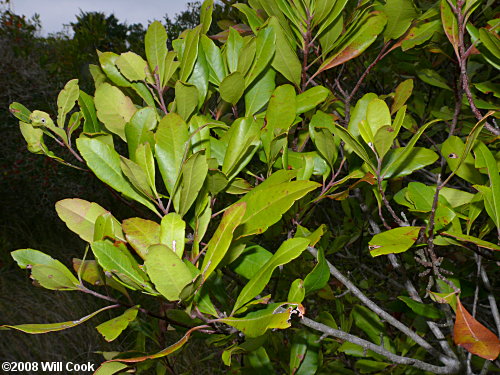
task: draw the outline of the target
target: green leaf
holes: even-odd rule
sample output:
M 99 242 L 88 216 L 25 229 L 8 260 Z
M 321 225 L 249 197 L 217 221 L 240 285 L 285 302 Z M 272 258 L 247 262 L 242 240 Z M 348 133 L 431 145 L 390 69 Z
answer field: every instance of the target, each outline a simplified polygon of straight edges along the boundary
M 293 336 L 290 352 L 290 374 L 299 375 L 303 375 L 316 374 L 320 363 L 319 353 L 321 345 L 318 335 L 305 330 L 301 330 Z
M 60 128 L 63 128 L 65 124 L 67 114 L 74 108 L 75 104 L 78 99 L 80 90 L 78 84 L 78 79 L 73 79 L 68 81 L 64 87 L 60 92 L 57 99 L 58 111 L 57 123 Z
M 185 239 L 185 235 L 186 223 L 182 220 L 181 216 L 175 213 L 169 213 L 162 218 L 159 236 L 159 243 L 166 245 L 178 255 L 181 260 L 184 253 Z
M 201 33 L 205 35 L 208 31 L 212 22 L 212 15 L 214 7 L 214 0 L 205 0 L 201 6 L 200 11 L 201 12 L 200 19 L 200 23 L 202 26 Z
M 156 110 L 151 107 L 145 107 L 136 111 L 129 121 L 125 126 L 125 134 L 128 146 L 129 158 L 134 161 L 137 161 L 136 156 L 136 151 L 139 145 L 146 142 L 153 146 L 154 144 L 154 136 L 152 130 L 156 128 L 157 120 Z
M 333 165 L 337 159 L 338 153 L 337 144 L 331 130 L 336 128 L 333 118 L 329 115 L 321 111 L 317 111 L 315 115 L 312 118 L 309 127 L 309 132 L 312 140 L 321 156 L 325 159 L 325 160 L 333 171 Z
M 294 280 L 289 289 L 287 301 L 296 303 L 300 303 L 304 300 L 305 296 L 304 280 L 300 279 L 295 279 L 297 280 Z
M 124 286 L 115 280 L 113 279 L 111 275 L 105 275 L 100 268 L 95 260 L 88 260 L 82 261 L 81 259 L 73 258 L 73 268 L 77 273 L 82 280 L 94 286 L 108 286 L 116 290 L 125 295 L 128 294 Z
M 411 0 L 387 0 L 383 10 L 387 17 L 387 25 L 384 31 L 384 36 L 386 40 L 392 39 L 396 39 L 403 35 L 407 31 L 416 15 L 415 9 Z
M 177 187 L 176 192 L 173 198 L 173 202 L 177 212 L 183 217 L 188 211 L 198 196 L 202 188 L 208 172 L 208 166 L 205 155 L 201 152 L 198 152 L 187 159 L 185 163 L 183 164 Z
M 370 374 L 376 372 L 381 372 L 389 366 L 392 364 L 388 363 L 379 361 L 368 360 L 364 359 L 361 359 L 356 361 L 355 366 L 356 370 L 357 370 L 361 373 L 366 373 Z
M 247 91 L 245 95 L 245 116 L 247 117 L 252 116 L 264 107 L 269 101 L 275 88 L 275 80 L 276 72 L 272 69 L 267 69 L 264 73 L 259 76 L 257 80 L 251 84 Z
M 221 83 L 219 88 L 220 94 L 223 100 L 235 106 L 243 94 L 245 89 L 245 83 L 244 76 L 239 72 L 237 71 L 225 77 Z
M 272 60 L 274 56 L 276 47 L 276 33 L 272 27 L 266 27 L 258 32 L 256 39 L 256 52 L 254 61 L 252 66 L 249 72 L 245 76 L 245 87 L 249 87 L 252 82 L 264 71 L 267 66 Z
M 205 35 L 201 35 L 200 39 L 200 43 L 201 47 L 200 53 L 203 52 L 209 68 L 209 81 L 218 86 L 222 81 L 227 74 L 223 61 L 221 51 L 211 39 Z
M 194 66 L 197 59 L 198 53 L 198 46 L 200 37 L 200 33 L 202 25 L 201 25 L 191 30 L 187 31 L 186 36 L 183 43 L 185 43 L 180 66 L 179 79 L 184 82 L 187 81 L 192 72 Z
M 388 156 L 385 160 L 381 175 L 384 179 L 394 175 L 400 168 L 409 169 L 404 166 L 411 160 L 410 156 L 418 154 L 423 156 L 426 161 L 432 160 L 428 151 L 433 151 L 429 150 L 424 152 L 423 149 L 417 152 L 414 151 L 414 147 L 416 143 L 425 130 L 430 126 L 437 122 L 442 120 L 437 119 L 432 121 L 428 122 L 421 127 L 419 129 L 412 138 L 407 144 L 404 148 L 400 148 L 392 151 L 392 155 Z M 433 162 L 439 157 L 434 153 L 433 154 L 436 158 Z M 400 175 L 401 171 L 397 174 Z
M 449 167 L 454 173 L 463 179 L 474 184 L 483 184 L 484 180 L 483 176 L 475 167 L 474 159 L 469 150 L 466 150 L 466 146 L 460 138 L 456 136 L 450 136 L 442 143 L 441 152 L 446 160 Z M 460 157 L 464 154 L 464 158 Z
M 101 325 L 96 326 L 97 331 L 104 337 L 107 342 L 114 341 L 128 326 L 131 322 L 135 320 L 138 312 L 139 306 L 135 306 L 129 309 L 128 309 L 121 315 L 117 317 L 100 324 Z
M 107 130 L 119 136 L 122 140 L 126 141 L 125 134 L 125 125 L 131 118 L 136 111 L 136 108 L 130 98 L 124 95 L 120 89 L 103 82 L 103 84 L 96 89 L 94 101 L 97 112 L 97 116 L 104 124 Z
M 198 104 L 198 97 L 199 93 L 197 88 L 193 85 L 184 83 L 178 80 L 175 85 L 176 109 L 177 112 L 186 122 L 196 108 Z
M 165 75 L 165 72 L 168 67 L 166 66 L 167 52 L 167 43 L 168 35 L 163 25 L 158 21 L 154 21 L 149 26 L 145 36 L 145 51 L 151 73 L 158 74 L 163 87 L 167 84 L 168 79 Z
M 430 69 L 423 69 L 419 71 L 418 70 L 417 75 L 421 80 L 430 85 L 433 86 L 447 90 L 452 91 L 450 87 L 447 83 L 446 79 L 434 70 Z M 446 3 L 446 0 L 442 0 L 445 1 Z
M 26 333 L 33 334 L 39 334 L 51 332 L 59 331 L 74 327 L 85 322 L 101 312 L 109 309 L 116 308 L 118 305 L 111 305 L 98 310 L 82 318 L 75 320 L 64 322 L 59 323 L 39 324 L 34 324 L 10 325 L 4 325 L 0 326 L 2 328 L 13 329 L 21 331 Z
M 356 32 L 356 33 L 349 38 L 339 47 L 337 52 L 324 61 L 318 70 L 313 76 L 314 77 L 324 71 L 345 63 L 346 62 L 358 56 L 371 45 L 382 31 L 386 23 L 386 16 L 381 12 L 375 11 L 370 13 Z
M 296 115 L 296 107 L 295 102 L 296 96 L 294 87 L 288 84 L 284 85 L 278 86 L 274 91 L 270 99 L 266 113 L 266 118 L 267 122 L 266 126 L 269 130 L 271 132 L 272 138 L 279 134 L 283 131 L 287 131 L 294 122 Z
M 313 270 L 308 274 L 304 280 L 304 287 L 306 295 L 308 295 L 314 292 L 323 288 L 327 284 L 330 277 L 330 273 L 328 265 L 325 258 L 324 251 L 322 248 L 318 248 L 317 263 Z
M 29 123 L 30 119 L 31 111 L 29 110 L 23 105 L 17 102 L 12 102 L 14 103 L 10 104 L 9 109 L 10 113 L 13 115 L 22 122 Z
M 183 288 L 191 282 L 193 278 L 191 272 L 184 262 L 167 246 L 159 244 L 151 246 L 148 250 L 144 264 L 148 275 L 158 291 L 169 301 L 174 301 L 178 300 Z
M 259 123 L 252 118 L 239 118 L 232 124 L 226 135 L 228 140 L 228 144 L 222 167 L 222 171 L 228 178 L 230 180 L 236 176 L 248 163 L 251 157 L 255 152 L 259 143 L 260 128 Z
M 88 133 L 97 133 L 103 130 L 99 121 L 98 121 L 93 97 L 80 90 L 80 92 L 78 100 L 78 104 L 83 115 L 84 119 L 83 132 Z
M 48 151 L 43 139 L 44 133 L 42 129 L 33 127 L 31 124 L 20 122 L 20 130 L 27 144 L 27 149 L 31 152 L 37 154 L 46 154 Z
M 484 195 L 485 208 L 488 214 L 500 231 L 500 177 L 497 165 L 497 162 L 491 152 L 483 143 L 479 143 L 475 150 L 476 155 L 480 155 L 485 161 L 488 173 L 490 184 L 490 189 L 482 191 Z
M 256 53 L 256 38 L 252 37 L 244 38 L 244 45 L 241 51 L 238 62 L 238 66 L 237 70 L 243 74 L 247 75 L 254 61 Z M 271 70 L 268 67 L 267 70 Z
M 116 65 L 119 69 L 122 74 L 130 81 L 142 81 L 146 79 L 147 74 L 150 75 L 147 62 L 140 56 L 133 52 L 127 52 L 121 54 L 119 58 L 116 61 Z
M 384 325 L 378 315 L 366 307 L 359 305 L 355 305 L 352 311 L 352 313 L 356 326 L 364 332 L 365 332 L 372 342 L 382 346 L 386 349 L 394 353 L 395 353 L 393 345 L 388 336 L 384 335 L 386 331 Z
M 440 234 L 444 236 L 450 237 L 462 242 L 467 242 L 472 243 L 480 247 L 486 248 L 491 250 L 500 251 L 500 246 L 480 239 L 472 236 L 466 235 L 460 233 L 446 232 L 441 232 Z
M 435 307 L 431 305 L 416 301 L 409 297 L 402 296 L 397 297 L 402 301 L 414 312 L 418 315 L 431 319 L 440 319 L 443 317 L 443 313 Z
M 93 240 L 95 241 L 100 240 L 106 238 L 116 241 L 118 239 L 115 233 L 118 233 L 118 237 L 123 238 L 123 234 L 121 228 L 121 226 L 112 215 L 108 212 L 99 216 L 96 220 L 95 224 Z
M 447 0 L 441 0 L 440 8 L 441 10 L 441 18 L 444 31 L 448 39 L 452 45 L 454 49 L 457 57 L 459 55 L 458 47 L 459 45 L 459 37 L 458 24 L 457 19 L 454 13 Z
M 120 165 L 120 156 L 113 148 L 96 138 L 78 138 L 77 143 L 78 149 L 85 160 L 89 168 L 94 172 L 97 177 L 115 190 L 151 209 L 153 212 L 157 212 L 155 206 L 147 199 L 136 191 L 133 187 L 125 178 L 122 173 Z
M 235 237 L 241 237 L 263 233 L 270 226 L 279 221 L 284 213 L 292 206 L 294 202 L 305 196 L 306 194 L 320 186 L 320 184 L 310 181 L 294 181 L 280 183 L 275 185 L 267 186 L 256 188 L 251 192 L 246 194 L 239 202 L 247 202 L 247 208 L 241 224 L 236 233 Z
M 302 238 L 292 238 L 283 242 L 279 248 L 269 261 L 249 280 L 240 293 L 234 305 L 231 315 L 257 295 L 261 293 L 271 278 L 273 272 L 277 267 L 285 264 L 300 256 L 302 252 L 306 249 L 309 243 L 309 240 Z
M 94 373 L 93 375 L 113 375 L 122 370 L 126 369 L 128 366 L 124 364 L 116 362 L 104 362 L 104 363 L 100 365 Z
M 42 264 L 36 264 L 31 267 L 31 278 L 36 281 L 37 284 L 47 289 L 54 290 L 78 290 L 79 282 L 71 272 L 61 263 L 54 263 L 50 265 Z
M 65 199 L 57 202 L 55 206 L 58 216 L 66 223 L 67 227 L 79 236 L 85 241 L 89 243 L 93 241 L 94 235 L 95 224 L 98 217 L 109 212 L 96 203 L 86 201 L 81 199 L 76 198 L 74 199 Z M 117 220 L 113 218 L 117 229 L 114 235 L 119 239 L 123 241 L 126 240 L 120 228 L 120 224 Z
M 224 257 L 232 242 L 233 238 L 233 233 L 240 223 L 246 210 L 246 203 L 237 203 L 232 205 L 226 210 L 218 227 L 208 244 L 206 255 L 205 255 L 201 269 L 204 274 L 206 280 L 217 267 Z
M 239 318 L 230 317 L 218 320 L 233 327 L 244 333 L 246 337 L 252 338 L 260 336 L 270 329 L 285 329 L 291 326 L 290 319 L 295 307 L 290 307 L 284 312 L 277 312 L 282 309 L 280 304 L 278 307 L 274 306 L 270 306 L 269 308 L 249 313 L 246 316 Z
M 393 229 L 377 234 L 370 240 L 369 245 L 370 254 L 372 257 L 403 252 L 408 250 L 417 240 L 421 227 L 410 226 L 406 227 L 401 227 Z
M 48 255 L 38 250 L 30 249 L 21 249 L 11 252 L 12 258 L 16 261 L 19 267 L 23 269 L 29 268 L 31 266 L 39 264 L 46 265 L 60 265 L 64 267 L 62 263 Z
M 168 113 L 159 123 L 155 136 L 156 143 L 155 148 L 158 165 L 168 192 L 173 195 L 176 182 L 180 173 L 186 146 L 186 142 L 189 140 L 188 127 L 182 118 L 178 115 L 174 113 Z
M 376 169 L 367 152 L 363 145 L 347 130 L 340 125 L 336 123 L 335 134 L 342 139 L 345 143 L 347 145 L 368 165 L 373 173 L 374 175 Z
M 136 162 L 140 167 L 142 171 L 146 174 L 146 178 L 150 189 L 151 189 L 153 198 L 158 198 L 159 196 L 156 189 L 156 171 L 154 158 L 153 153 L 151 147 L 149 143 L 143 143 L 138 146 L 136 152 Z
M 367 122 L 371 131 L 372 136 L 376 134 L 378 130 L 384 126 L 390 126 L 392 122 L 390 112 L 388 107 L 386 103 L 382 100 L 377 98 L 370 101 L 367 107 L 366 116 Z M 365 142 L 373 142 L 373 139 L 369 140 L 365 138 Z
M 402 42 L 401 47 L 402 51 L 406 51 L 424 43 L 431 39 L 434 34 L 440 31 L 441 27 L 441 23 L 439 19 L 432 21 L 420 24 L 411 28 Z
M 229 32 L 228 39 L 226 43 L 225 54 L 227 65 L 230 72 L 233 73 L 237 71 L 239 58 L 240 53 L 244 43 L 243 38 L 234 28 L 230 27 Z
M 411 95 L 413 90 L 414 84 L 413 79 L 408 79 L 399 84 L 396 89 L 391 108 L 391 114 L 396 113 L 407 101 Z
M 293 46 L 291 46 L 286 36 L 284 31 L 275 17 L 270 17 L 269 24 L 275 32 L 276 36 L 276 51 L 271 64 L 273 68 L 283 75 L 283 76 L 297 87 L 300 87 L 302 68 L 300 61 Z
M 130 87 L 131 83 L 122 75 L 116 66 L 116 60 L 120 57 L 115 53 L 111 52 L 107 52 L 101 53 L 98 50 L 98 55 L 100 64 L 102 69 L 106 75 L 109 80 L 116 85 L 123 87 Z M 100 87 L 104 82 L 104 77 L 98 77 L 99 83 L 96 87 L 96 89 Z M 102 82 L 99 80 L 103 80 Z
M 316 86 L 307 90 L 296 96 L 296 110 L 297 114 L 305 113 L 312 109 L 316 108 L 319 104 L 325 101 L 328 96 L 330 92 L 328 89 L 322 86 Z
M 92 250 L 100 266 L 106 271 L 115 275 L 128 287 L 134 290 L 141 289 L 152 290 L 148 283 L 138 265 L 133 259 L 130 254 L 127 254 L 128 250 L 115 246 L 110 242 L 106 240 L 93 242 L 91 245 Z
M 120 166 L 123 173 L 136 190 L 140 192 L 145 195 L 152 200 L 156 199 L 156 195 L 153 191 L 150 185 L 148 177 L 145 170 L 138 164 L 120 155 Z
M 251 279 L 264 265 L 273 255 L 273 254 L 261 246 L 257 245 L 253 245 L 251 246 L 246 246 L 243 251 L 235 261 L 231 263 L 231 268 L 238 274 L 246 278 L 247 279 Z
M 127 241 L 141 258 L 145 259 L 148 249 L 151 245 L 160 243 L 160 225 L 157 223 L 152 221 L 139 218 L 131 218 L 123 221 L 122 228 Z

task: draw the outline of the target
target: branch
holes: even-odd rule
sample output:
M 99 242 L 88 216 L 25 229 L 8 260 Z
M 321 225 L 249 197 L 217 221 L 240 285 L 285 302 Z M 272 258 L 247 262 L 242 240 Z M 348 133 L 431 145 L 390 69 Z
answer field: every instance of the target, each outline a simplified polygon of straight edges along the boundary
M 441 357 L 440 359 L 446 366 L 437 366 L 415 359 L 394 354 L 381 346 L 375 344 L 340 330 L 334 329 L 321 323 L 317 322 L 306 317 L 302 317 L 301 324 L 313 329 L 321 332 L 325 335 L 331 336 L 359 345 L 368 350 L 370 350 L 387 358 L 393 362 L 398 364 L 407 365 L 429 372 L 436 374 L 456 374 L 460 370 L 460 366 L 458 362 L 447 357 Z
M 338 280 L 348 289 L 365 305 L 371 310 L 388 323 L 402 332 L 409 337 L 419 345 L 428 351 L 432 355 L 437 358 L 443 359 L 444 357 L 447 361 L 454 360 L 454 359 L 444 356 L 440 353 L 425 340 L 415 332 L 388 313 L 367 297 L 349 280 L 334 266 L 328 261 L 327 262 L 331 275 L 333 276 Z M 310 253 L 317 258 L 317 250 L 312 247 L 307 247 Z

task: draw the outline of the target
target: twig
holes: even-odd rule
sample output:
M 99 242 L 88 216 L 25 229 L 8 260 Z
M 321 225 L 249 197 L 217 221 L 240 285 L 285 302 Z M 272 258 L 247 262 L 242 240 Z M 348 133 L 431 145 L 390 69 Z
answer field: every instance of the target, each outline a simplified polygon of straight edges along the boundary
M 460 367 L 458 362 L 447 357 L 441 356 L 440 359 L 444 366 L 437 366 L 415 359 L 394 354 L 383 347 L 340 330 L 334 329 L 321 323 L 315 321 L 306 317 L 302 317 L 301 324 L 313 329 L 321 332 L 325 335 L 331 336 L 362 346 L 365 350 L 370 350 L 387 358 L 393 362 L 398 364 L 407 365 L 429 372 L 436 374 L 455 374 L 459 371 Z

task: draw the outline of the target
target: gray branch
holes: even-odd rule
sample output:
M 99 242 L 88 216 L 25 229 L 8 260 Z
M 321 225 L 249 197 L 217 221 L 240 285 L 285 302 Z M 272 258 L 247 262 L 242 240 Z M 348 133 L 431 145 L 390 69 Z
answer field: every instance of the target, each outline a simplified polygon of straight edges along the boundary
M 437 366 L 412 358 L 400 356 L 395 354 L 380 346 L 340 330 L 335 329 L 305 317 L 301 319 L 301 324 L 318 331 L 326 335 L 334 337 L 359 345 L 368 350 L 370 350 L 385 357 L 394 363 L 403 365 L 407 365 L 429 372 L 436 374 L 457 374 L 460 370 L 460 366 L 459 362 L 451 358 L 445 357 L 440 358 L 444 365 L 445 366 Z

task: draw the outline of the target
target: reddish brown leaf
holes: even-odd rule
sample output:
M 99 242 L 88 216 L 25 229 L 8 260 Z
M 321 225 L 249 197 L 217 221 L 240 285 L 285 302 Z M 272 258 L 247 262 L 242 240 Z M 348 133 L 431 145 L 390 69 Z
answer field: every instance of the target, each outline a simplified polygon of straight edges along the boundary
M 459 298 L 457 297 L 456 319 L 454 329 L 454 343 L 461 346 L 471 353 L 492 361 L 496 359 L 500 353 L 500 342 L 497 336 L 476 320 L 462 305 Z

